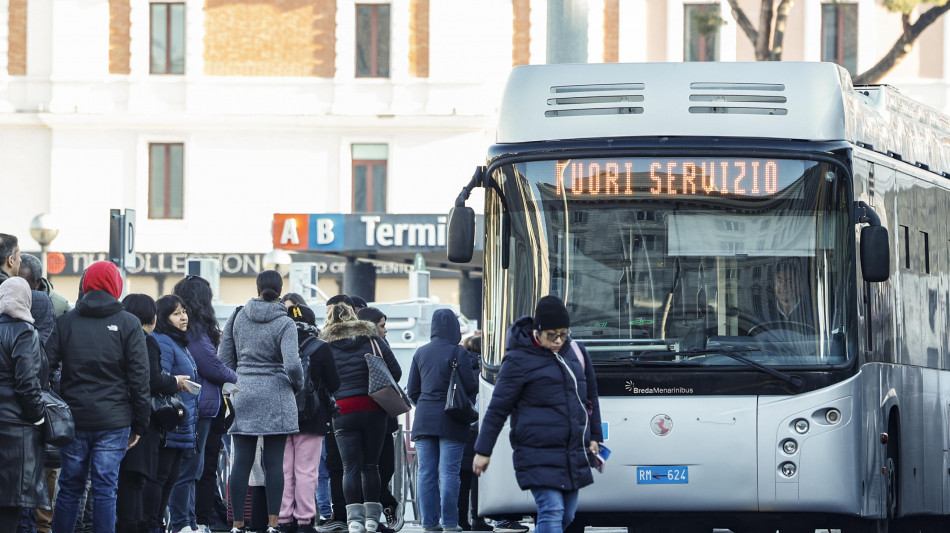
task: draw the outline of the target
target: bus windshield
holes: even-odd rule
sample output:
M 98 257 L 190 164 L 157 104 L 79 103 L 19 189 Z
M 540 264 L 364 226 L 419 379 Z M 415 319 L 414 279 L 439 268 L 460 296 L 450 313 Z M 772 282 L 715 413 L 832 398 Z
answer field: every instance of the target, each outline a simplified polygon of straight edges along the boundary
M 825 366 L 846 364 L 852 349 L 853 312 L 845 303 L 854 287 L 850 277 L 853 230 L 849 224 L 847 179 L 836 179 L 836 168 L 826 163 L 803 160 L 722 157 L 660 158 L 623 157 L 534 161 L 498 167 L 493 174 L 509 214 L 510 262 L 505 282 L 509 317 L 533 313 L 533 301 L 547 293 L 562 296 L 572 316 L 571 337 L 585 344 L 596 364 L 683 366 L 740 365 L 736 355 L 766 366 Z

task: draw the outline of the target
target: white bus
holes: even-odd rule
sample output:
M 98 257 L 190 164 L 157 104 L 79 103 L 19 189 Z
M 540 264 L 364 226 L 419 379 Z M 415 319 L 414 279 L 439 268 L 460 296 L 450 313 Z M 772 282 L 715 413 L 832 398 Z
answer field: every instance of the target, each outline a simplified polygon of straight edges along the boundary
M 484 348 L 479 407 L 486 409 L 504 353 L 506 328 L 547 293 L 562 296 L 572 315 L 571 337 L 587 345 L 595 363 L 607 447 L 612 450 L 605 472 L 581 492 L 575 527 L 619 525 L 638 531 L 732 529 L 736 531 L 839 529 L 878 532 L 899 526 L 936 530 L 950 512 L 950 229 L 950 119 L 886 86 L 853 87 L 846 71 L 830 63 L 765 62 L 553 65 L 515 67 L 504 94 L 496 143 L 458 199 L 449 220 L 449 259 L 464 263 L 472 258 L 473 212 L 464 203 L 475 186 L 485 188 Z M 487 516 L 535 512 L 531 497 L 516 488 L 506 427 L 479 486 L 479 510 Z

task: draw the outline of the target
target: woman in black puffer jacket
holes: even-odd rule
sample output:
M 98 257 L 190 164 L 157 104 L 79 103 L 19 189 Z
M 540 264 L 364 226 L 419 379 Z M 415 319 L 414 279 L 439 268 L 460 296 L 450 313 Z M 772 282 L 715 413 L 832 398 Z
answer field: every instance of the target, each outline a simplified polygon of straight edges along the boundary
M 509 328 L 506 340 L 506 351 L 489 406 L 483 418 L 475 448 L 474 471 L 478 475 L 488 467 L 492 449 L 506 419 L 511 415 L 510 441 L 513 448 L 513 463 L 520 488 L 531 491 L 539 508 L 535 533 L 562 532 L 573 520 L 579 489 L 594 483 L 586 452 L 598 453 L 602 436 L 593 370 L 589 356 L 580 345 L 574 350 L 569 334 L 570 317 L 561 300 L 553 295 L 539 299 L 534 317 L 526 316 L 519 319 Z
M 387 414 L 368 394 L 368 369 L 364 354 L 375 352 L 383 358 L 397 383 L 401 377 L 401 369 L 388 345 L 378 337 L 376 325 L 367 321 L 358 320 L 352 307 L 344 303 L 337 303 L 328 308 L 327 325 L 319 337 L 328 342 L 332 350 L 340 380 L 340 388 L 334 393 L 341 413 L 333 422 L 334 435 L 343 461 L 343 485 L 349 533 L 376 532 L 383 506 L 380 502 L 380 480 L 378 461 L 387 433 Z

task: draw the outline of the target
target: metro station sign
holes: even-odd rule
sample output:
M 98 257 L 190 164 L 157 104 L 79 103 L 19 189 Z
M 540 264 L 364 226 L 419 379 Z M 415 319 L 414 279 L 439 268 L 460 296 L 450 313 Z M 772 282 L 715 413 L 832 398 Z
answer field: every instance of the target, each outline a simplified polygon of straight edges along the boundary
M 359 213 L 355 214 L 275 214 L 273 221 L 273 247 L 277 249 L 311 251 L 377 251 L 382 250 L 406 252 L 427 252 L 445 249 L 447 216 L 443 214 L 404 214 Z M 476 249 L 483 250 L 483 216 L 477 216 Z

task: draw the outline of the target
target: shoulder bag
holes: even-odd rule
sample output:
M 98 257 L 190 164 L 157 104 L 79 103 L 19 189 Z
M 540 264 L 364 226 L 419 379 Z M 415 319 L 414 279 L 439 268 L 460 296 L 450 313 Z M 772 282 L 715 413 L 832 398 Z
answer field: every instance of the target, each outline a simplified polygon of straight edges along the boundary
M 368 394 L 377 404 L 385 410 L 388 415 L 394 417 L 407 412 L 412 408 L 412 402 L 394 379 L 376 343 L 375 339 L 371 339 L 373 353 L 364 354 L 368 369 Z
M 449 416 L 458 422 L 469 424 L 478 420 L 478 413 L 474 407 L 474 403 L 466 392 L 458 371 L 458 349 L 452 361 L 449 383 L 447 392 L 446 403 L 444 409 L 445 414 Z
M 175 429 L 186 416 L 186 408 L 177 393 L 170 395 L 157 395 L 151 397 L 152 415 L 153 418 L 161 429 L 168 431 Z
M 47 443 L 60 448 L 71 443 L 75 440 L 75 426 L 73 416 L 67 403 L 54 392 L 47 390 L 41 390 L 41 396 L 46 408 L 46 413 L 43 428 L 44 437 Z

